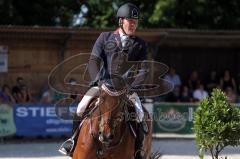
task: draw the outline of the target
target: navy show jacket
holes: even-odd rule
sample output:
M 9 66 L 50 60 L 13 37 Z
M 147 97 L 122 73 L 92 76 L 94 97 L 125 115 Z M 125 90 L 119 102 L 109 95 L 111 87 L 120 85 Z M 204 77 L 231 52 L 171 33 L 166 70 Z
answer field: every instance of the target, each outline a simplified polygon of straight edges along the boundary
M 127 40 L 127 44 L 124 48 L 122 45 L 119 32 L 119 28 L 118 30 L 111 32 L 102 32 L 96 41 L 93 47 L 89 61 L 88 68 L 93 85 L 97 85 L 99 81 L 105 81 L 112 86 L 112 80 L 117 78 L 118 87 L 124 87 L 123 82 L 133 87 L 140 85 L 145 79 L 147 75 L 146 67 L 141 64 L 142 61 L 147 60 L 147 48 L 146 44 L 143 40 L 136 36 L 132 36 Z M 130 76 L 130 68 L 134 68 L 135 74 L 140 76 L 133 76 L 137 78 L 127 81 L 128 76 Z

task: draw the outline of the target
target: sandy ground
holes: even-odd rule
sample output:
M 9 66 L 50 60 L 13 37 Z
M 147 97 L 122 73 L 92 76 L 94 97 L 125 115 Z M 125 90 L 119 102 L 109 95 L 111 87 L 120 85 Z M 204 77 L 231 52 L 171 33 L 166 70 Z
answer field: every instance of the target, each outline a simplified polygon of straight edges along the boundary
M 50 141 L 41 142 L 37 141 L 38 142 L 33 142 L 27 141 L 29 142 L 7 143 L 1 143 L 0 146 L 0 158 L 3 159 L 23 159 L 21 158 L 30 159 L 70 159 L 70 158 L 63 156 L 59 153 L 58 153 L 57 149 L 61 144 L 62 141 L 57 142 L 55 141 L 48 142 Z M 152 150 L 154 151 L 159 150 L 163 154 L 161 158 L 162 159 L 198 159 L 198 157 L 195 142 L 193 139 L 160 139 L 156 140 L 156 138 L 153 142 L 152 146 Z M 228 147 L 223 151 L 223 156 L 228 156 L 228 159 L 240 159 L 240 147 L 234 147 L 236 148 Z M 209 155 L 206 159 L 210 159 Z

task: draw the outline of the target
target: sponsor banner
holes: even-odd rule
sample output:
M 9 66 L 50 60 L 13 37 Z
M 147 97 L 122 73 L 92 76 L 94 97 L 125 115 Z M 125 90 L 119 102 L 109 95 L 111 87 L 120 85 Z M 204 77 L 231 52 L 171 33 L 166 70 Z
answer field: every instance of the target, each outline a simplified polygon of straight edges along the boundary
M 65 120 L 58 118 L 55 111 L 55 107 L 52 105 L 36 105 L 32 104 L 28 105 L 24 104 L 25 105 L 17 104 L 14 106 L 15 121 L 17 129 L 16 135 L 27 136 L 35 136 L 39 135 L 44 136 L 49 135 L 54 136 L 67 135 L 67 136 L 71 135 L 72 129 L 72 120 Z
M 7 104 L 0 104 L 0 137 L 8 136 L 12 135 L 16 133 L 16 129 L 13 117 L 13 110 L 12 106 L 11 106 Z
M 195 104 L 189 104 L 179 103 L 181 104 L 175 103 L 155 103 L 153 107 L 154 111 L 153 112 L 153 133 L 173 133 L 186 134 L 190 134 L 194 133 L 193 130 L 193 122 L 194 112 L 197 108 Z

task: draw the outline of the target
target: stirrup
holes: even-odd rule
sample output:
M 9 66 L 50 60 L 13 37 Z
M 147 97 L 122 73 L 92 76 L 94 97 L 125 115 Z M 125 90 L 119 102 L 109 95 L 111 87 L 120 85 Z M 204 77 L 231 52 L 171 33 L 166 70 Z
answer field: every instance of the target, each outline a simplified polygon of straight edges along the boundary
M 75 144 L 75 141 L 71 138 L 70 138 L 64 142 L 60 147 L 58 150 L 58 151 L 64 155 L 69 156 L 71 155 L 73 148 Z

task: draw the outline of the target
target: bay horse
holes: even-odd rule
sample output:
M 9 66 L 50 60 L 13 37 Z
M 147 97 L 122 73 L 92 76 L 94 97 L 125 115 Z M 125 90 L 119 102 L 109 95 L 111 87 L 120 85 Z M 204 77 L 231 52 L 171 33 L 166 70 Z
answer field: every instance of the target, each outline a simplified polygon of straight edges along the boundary
M 77 141 L 75 149 L 73 153 L 73 159 L 134 159 L 135 155 L 135 146 L 136 134 L 134 130 L 134 122 L 130 121 L 131 117 L 130 109 L 135 110 L 132 102 L 128 99 L 126 90 L 119 91 L 117 92 L 110 89 L 104 84 L 101 85 L 100 93 L 99 98 L 94 100 L 90 104 L 91 110 L 81 123 L 80 126 L 80 130 Z M 152 130 L 152 124 L 151 119 L 149 114 L 145 109 L 146 122 L 148 126 L 149 130 L 145 136 L 142 153 L 145 159 L 152 159 L 151 154 Z

